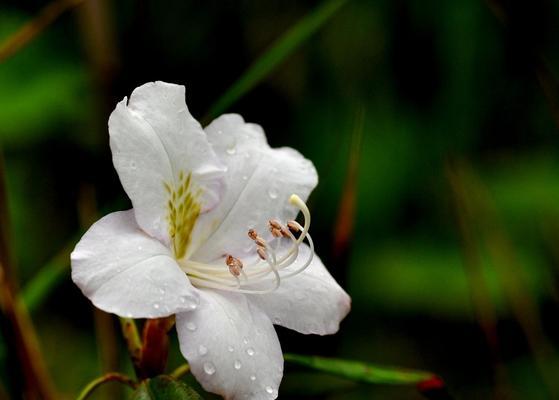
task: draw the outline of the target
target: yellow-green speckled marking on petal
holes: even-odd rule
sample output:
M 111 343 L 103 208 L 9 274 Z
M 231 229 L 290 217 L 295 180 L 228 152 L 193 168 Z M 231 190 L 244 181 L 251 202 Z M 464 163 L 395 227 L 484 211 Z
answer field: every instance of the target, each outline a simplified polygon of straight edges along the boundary
M 170 198 L 167 203 L 168 213 L 167 217 L 169 229 L 169 234 L 172 240 L 173 248 L 176 259 L 180 259 L 184 257 L 191 240 L 191 236 L 197 219 L 200 214 L 201 206 L 197 199 L 200 193 L 193 193 L 192 188 L 191 173 L 185 175 L 182 171 L 179 174 L 178 188 L 164 181 L 164 186 Z

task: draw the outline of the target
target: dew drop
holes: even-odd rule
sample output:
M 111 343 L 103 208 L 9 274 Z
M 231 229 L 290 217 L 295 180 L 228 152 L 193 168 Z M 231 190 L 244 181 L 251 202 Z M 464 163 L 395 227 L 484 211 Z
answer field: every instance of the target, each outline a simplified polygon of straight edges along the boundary
M 232 346 L 228 346 L 227 350 L 230 352 L 233 352 L 234 351 L 234 347 Z
M 132 318 L 132 313 L 128 313 L 126 314 L 127 318 Z
M 208 351 L 207 347 L 203 345 L 200 345 L 198 349 L 199 354 L 202 356 L 206 355 Z
M 237 370 L 238 370 L 242 367 L 242 363 L 238 360 L 235 360 L 234 364 L 234 368 Z
M 135 162 L 131 162 L 130 164 L 130 168 L 134 170 L 137 168 L 136 165 L 136 163 Z
M 256 380 L 256 376 L 255 375 L 251 375 L 250 378 L 251 381 L 255 381 Z
M 249 347 L 246 351 L 249 356 L 253 356 L 255 354 L 255 350 L 253 348 Z
M 161 288 L 160 287 L 159 291 L 161 294 L 165 294 L 165 290 Z
M 154 303 L 153 306 L 155 309 L 159 309 L 160 307 L 161 306 L 157 303 Z
M 271 386 L 266 386 L 266 388 L 265 389 L 267 393 L 272 394 L 273 394 L 274 390 Z
M 248 176 L 247 175 L 243 175 L 242 178 L 242 180 L 247 181 L 248 180 Z
M 211 375 L 212 375 L 215 373 L 216 369 L 213 363 L 209 362 L 206 362 L 203 367 L 206 374 Z
M 244 344 L 248 344 L 249 342 L 248 338 L 246 336 L 245 338 L 244 336 L 243 341 Z
M 278 317 L 274 317 L 273 320 L 273 324 L 280 325 L 282 324 L 282 320 Z
M 276 189 L 272 188 L 271 187 L 268 191 L 268 194 L 271 199 L 276 199 L 278 197 L 278 193 Z
M 236 152 L 236 148 L 233 144 L 233 146 L 227 148 L 226 150 L 227 154 L 232 155 L 234 155 Z
M 190 331 L 195 331 L 197 328 L 195 324 L 196 323 L 190 322 L 189 321 L 186 325 L 186 328 Z
M 143 247 L 142 246 L 138 246 L 137 249 L 138 251 L 142 251 Z

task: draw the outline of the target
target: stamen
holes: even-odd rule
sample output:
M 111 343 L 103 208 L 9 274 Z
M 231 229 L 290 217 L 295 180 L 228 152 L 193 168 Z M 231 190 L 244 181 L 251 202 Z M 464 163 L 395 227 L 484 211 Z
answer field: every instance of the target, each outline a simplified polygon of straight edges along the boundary
M 294 221 L 288 221 L 287 223 L 287 227 L 292 231 L 290 232 L 296 233 L 300 232 L 299 227 L 298 229 L 299 224 Z
M 253 229 L 249 229 L 248 234 L 249 238 L 253 240 L 256 240 L 258 236 L 257 232 Z
M 266 260 L 267 258 L 266 252 L 263 248 L 259 247 L 258 249 L 257 247 L 257 253 L 262 260 Z
M 257 236 L 255 240 L 256 245 L 262 248 L 266 248 L 267 246 L 267 242 L 262 238 L 258 236 Z
M 277 229 L 273 227 L 270 230 L 273 236 L 276 238 L 282 237 L 282 231 L 279 229 Z
M 228 269 L 223 268 L 223 264 L 215 263 L 206 263 L 184 259 L 180 261 L 181 267 L 195 286 L 242 293 L 261 294 L 272 292 L 280 286 L 282 280 L 296 275 L 304 271 L 311 264 L 314 254 L 314 244 L 308 232 L 310 225 L 310 213 L 307 207 L 300 197 L 293 194 L 289 199 L 289 203 L 295 206 L 302 212 L 304 220 L 302 225 L 295 221 L 288 221 L 284 224 L 275 218 L 268 221 L 270 231 L 274 239 L 267 241 L 258 235 L 254 228 L 247 231 L 249 238 L 255 242 L 255 248 L 258 261 L 245 266 L 241 260 L 229 254 L 220 262 L 227 265 Z M 287 270 L 288 267 L 299 260 L 300 246 L 306 238 L 310 249 L 305 261 L 295 270 Z M 284 244 L 290 243 L 287 247 L 280 245 Z M 286 238 L 290 242 L 283 242 Z
M 234 257 L 231 255 L 227 255 L 225 261 L 228 267 L 231 274 L 236 277 L 240 276 L 243 267 L 243 263 L 238 259 Z
M 272 228 L 276 229 L 281 230 L 282 225 L 281 224 L 277 219 L 272 219 L 268 221 L 269 223 L 270 228 Z

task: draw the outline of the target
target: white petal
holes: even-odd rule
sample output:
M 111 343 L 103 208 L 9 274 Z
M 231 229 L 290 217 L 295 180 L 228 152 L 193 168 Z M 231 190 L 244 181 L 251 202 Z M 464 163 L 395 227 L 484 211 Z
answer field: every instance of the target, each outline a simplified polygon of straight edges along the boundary
M 223 190 L 221 176 L 223 169 L 198 122 L 191 116 L 185 103 L 185 87 L 162 82 L 146 83 L 133 91 L 128 104 L 126 98 L 118 104 L 109 119 L 110 142 L 113 155 L 113 161 L 123 186 L 133 204 L 137 221 L 144 231 L 165 242 L 169 241 L 167 217 L 169 211 L 167 205 L 170 196 L 165 187 L 165 183 L 177 191 L 181 184 L 179 177 L 192 174 L 193 190 L 202 189 L 200 200 L 203 212 L 215 206 Z
M 177 314 L 176 322 L 181 351 L 190 364 L 193 374 L 206 390 L 223 396 L 227 399 L 276 399 L 283 372 L 283 358 L 279 341 L 272 324 L 266 315 L 251 303 L 242 294 L 200 290 L 200 306 L 193 312 Z
M 207 237 L 206 243 L 194 253 L 193 258 L 203 261 L 210 261 L 227 252 L 242 258 L 247 252 L 255 252 L 253 243 L 247 236 L 248 229 L 254 228 L 264 237 L 267 231 L 267 220 L 274 218 L 284 221 L 294 218 L 299 210 L 287 202 L 291 194 L 298 194 L 304 201 L 318 182 L 317 173 L 312 163 L 296 151 L 290 148 L 273 149 L 269 147 L 261 127 L 255 124 L 245 123 L 240 115 L 230 114 L 219 117 L 205 129 L 209 140 L 218 156 L 228 169 L 225 175 L 227 190 L 219 205 L 207 216 L 211 219 L 206 231 L 200 233 L 200 237 Z
M 105 311 L 125 317 L 142 318 L 153 318 L 166 316 L 195 308 L 198 302 L 198 291 L 191 285 L 186 275 L 179 267 L 166 246 L 145 234 L 137 225 L 132 210 L 128 210 L 107 215 L 94 224 L 85 234 L 71 254 L 72 279 L 95 306 Z
M 283 326 L 305 334 L 316 334 L 323 335 L 337 332 L 341 320 L 346 316 L 350 309 L 351 300 L 347 293 L 341 288 L 327 270 L 320 259 L 315 254 L 311 263 L 302 273 L 282 280 L 279 288 L 273 292 L 261 295 L 248 295 L 251 301 L 266 312 L 274 324 Z M 308 246 L 302 244 L 297 261 L 284 271 L 293 271 L 300 267 L 310 253 Z

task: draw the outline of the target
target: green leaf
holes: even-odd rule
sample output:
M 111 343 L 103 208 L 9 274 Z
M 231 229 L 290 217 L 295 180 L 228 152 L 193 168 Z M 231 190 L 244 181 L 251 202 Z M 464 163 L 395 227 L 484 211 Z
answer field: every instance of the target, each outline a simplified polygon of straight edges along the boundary
M 252 64 L 249 68 L 213 105 L 204 120 L 207 121 L 224 112 L 227 108 L 251 89 L 258 83 L 279 64 L 285 59 L 300 45 L 322 26 L 347 0 L 328 0 L 302 19 L 277 40 L 269 49 Z
M 191 388 L 183 382 L 175 380 L 169 376 L 162 375 L 142 382 L 138 388 L 136 389 L 131 398 L 133 400 L 202 400 L 201 396 Z
M 342 377 L 361 382 L 376 384 L 405 385 L 416 384 L 432 378 L 434 374 L 424 371 L 406 369 L 398 367 L 389 367 L 355 361 L 342 360 L 311 356 L 306 356 L 291 354 L 284 354 L 284 359 L 289 362 Z

